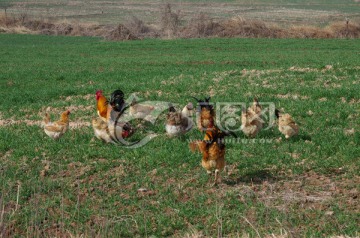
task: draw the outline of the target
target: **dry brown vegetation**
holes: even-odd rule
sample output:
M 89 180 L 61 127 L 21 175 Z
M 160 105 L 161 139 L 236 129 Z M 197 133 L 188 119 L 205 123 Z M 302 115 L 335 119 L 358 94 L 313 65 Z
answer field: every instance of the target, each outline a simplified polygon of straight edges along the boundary
M 227 19 L 215 19 L 204 13 L 200 13 L 186 22 L 182 22 L 180 11 L 173 11 L 170 4 L 166 4 L 161 9 L 157 25 L 150 25 L 135 16 L 130 17 L 122 24 L 115 25 L 64 21 L 54 21 L 42 19 L 34 19 L 24 14 L 14 15 L 4 14 L 0 15 L 0 33 L 40 34 L 53 35 L 92 36 L 103 37 L 108 40 L 133 40 L 147 38 L 189 38 L 222 37 L 265 38 L 359 38 L 360 34 L 360 23 L 348 21 L 338 22 L 334 22 L 324 27 L 304 25 L 278 26 L 278 24 L 257 20 L 246 19 L 241 17 L 234 17 Z

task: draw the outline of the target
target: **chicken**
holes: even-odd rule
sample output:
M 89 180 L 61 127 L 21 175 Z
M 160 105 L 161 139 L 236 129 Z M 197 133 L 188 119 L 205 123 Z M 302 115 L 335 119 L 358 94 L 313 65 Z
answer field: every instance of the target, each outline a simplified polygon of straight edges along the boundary
M 284 134 L 286 139 L 287 139 L 298 134 L 299 130 L 299 126 L 297 125 L 293 119 L 290 114 L 286 113 L 286 114 L 281 113 L 278 109 L 275 109 L 275 114 L 278 119 L 278 128 L 281 133 Z
M 147 116 L 154 110 L 154 106 L 145 104 L 139 104 L 136 100 L 135 98 L 134 98 L 130 105 L 130 115 L 136 118 L 140 118 L 143 119 Z
M 261 115 L 262 109 L 261 105 L 259 103 L 257 98 L 254 98 L 254 100 L 252 106 L 251 106 L 247 109 L 250 110 L 259 116 Z
M 45 128 L 46 125 L 50 123 L 51 119 L 50 120 L 50 116 L 47 111 L 45 114 L 42 122 L 41 125 L 42 128 Z M 50 108 L 46 109 L 46 110 L 50 110 L 48 109 Z
M 250 108 L 247 109 L 243 108 L 242 111 L 241 120 L 242 126 L 241 124 L 241 129 L 245 135 L 252 138 L 256 136 L 258 133 L 263 127 L 263 120 L 261 119 L 259 114 L 255 113 L 255 111 Z
M 107 120 L 108 102 L 108 101 L 105 96 L 104 97 L 101 90 L 97 90 L 99 91 L 96 91 L 97 110 L 97 113 L 102 120 L 106 122 Z
M 183 109 L 181 113 L 182 115 L 182 116 L 190 118 L 192 118 L 194 113 L 193 108 L 194 110 L 193 103 L 189 102 Z
M 62 113 L 60 118 L 58 121 L 52 122 L 51 122 L 49 113 L 47 111 L 45 114 L 42 124 L 43 124 L 45 133 L 50 137 L 56 140 L 58 139 L 68 130 L 69 126 L 69 116 L 70 112 L 71 111 L 67 110 Z
M 135 131 L 131 124 L 125 120 L 124 120 L 123 116 L 125 111 L 128 107 L 124 99 L 124 93 L 119 89 L 114 91 L 111 95 L 109 102 L 110 107 L 108 109 L 107 115 L 108 121 L 108 125 L 109 135 L 117 142 L 121 141 L 122 140 L 131 136 Z
M 259 103 L 257 98 L 254 98 L 253 104 L 248 108 L 247 109 L 243 108 L 242 110 L 241 121 L 242 122 L 241 129 L 245 135 L 252 138 L 256 136 L 263 127 L 264 123 L 263 119 L 261 117 L 262 112 L 262 108 L 260 104 Z
M 218 142 L 214 142 L 209 144 L 205 141 L 194 141 L 190 143 L 190 148 L 193 152 L 197 150 L 203 155 L 201 164 L 204 169 L 208 172 L 206 173 L 211 174 L 215 172 L 214 186 L 215 185 L 219 182 L 220 175 L 220 171 L 224 170 L 225 164 L 225 145 L 223 144 L 219 144 Z
M 124 99 L 124 93 L 119 89 L 117 90 L 116 90 L 111 94 L 110 99 L 108 105 L 107 113 L 106 118 L 107 118 L 107 122 L 112 123 L 116 121 L 123 113 L 127 108 L 128 107 Z
M 204 140 L 193 141 L 189 145 L 192 152 L 199 151 L 202 155 L 202 160 L 201 165 L 206 170 L 208 174 L 212 174 L 212 172 L 215 172 L 214 186 L 218 183 L 220 178 L 220 173 L 224 168 L 226 164 L 225 161 L 225 146 L 224 137 L 231 134 L 236 137 L 236 135 L 232 133 L 222 131 L 215 126 L 207 129 L 206 134 Z
M 182 112 L 177 112 L 175 108 L 170 104 L 169 107 L 169 111 L 167 115 L 166 125 L 165 128 L 167 133 L 170 137 L 175 136 L 177 136 L 183 134 L 187 132 L 192 128 L 193 124 L 192 120 L 188 117 L 184 116 Z
M 196 116 L 197 119 L 196 120 L 197 126 L 200 131 L 203 131 L 207 129 L 205 128 L 212 127 L 215 123 L 215 112 L 213 107 L 214 106 L 209 103 L 210 99 L 210 97 L 205 98 L 205 100 L 200 100 L 194 97 L 193 97 L 198 103 L 199 105 L 197 109 Z
M 128 138 L 132 135 L 134 134 L 135 130 L 132 125 L 128 122 L 123 122 L 119 120 L 114 123 L 109 123 L 108 126 L 109 136 L 116 142 L 123 142 L 124 139 Z
M 124 93 L 119 89 L 117 89 L 111 94 L 109 103 L 114 110 L 118 112 L 120 112 L 124 110 L 126 106 L 126 104 L 124 98 Z
M 126 123 L 122 123 L 120 126 L 122 127 L 122 138 L 127 138 L 134 134 L 135 130 L 129 122 L 124 122 Z
M 115 143 L 115 139 L 111 136 L 109 131 L 108 124 L 105 122 L 99 117 L 97 118 L 93 118 L 92 121 L 92 126 L 96 137 L 101 140 L 107 143 Z

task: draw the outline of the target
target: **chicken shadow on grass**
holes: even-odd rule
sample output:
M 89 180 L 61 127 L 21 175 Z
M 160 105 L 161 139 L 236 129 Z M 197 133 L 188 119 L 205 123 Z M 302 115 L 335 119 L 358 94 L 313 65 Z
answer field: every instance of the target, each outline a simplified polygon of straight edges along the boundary
M 306 134 L 300 134 L 296 136 L 294 136 L 293 138 L 289 138 L 292 139 L 290 140 L 295 142 L 302 141 L 311 141 L 312 139 L 310 135 Z
M 270 171 L 266 170 L 256 170 L 258 171 L 253 171 L 241 176 L 237 177 L 232 177 L 224 178 L 223 183 L 224 183 L 229 186 L 233 186 L 237 185 L 241 183 L 252 184 L 260 184 L 266 181 L 274 182 L 279 180 L 279 178 L 273 175 Z
M 275 139 L 282 138 L 283 140 L 292 141 L 290 142 L 307 141 L 311 141 L 312 139 L 310 135 L 307 133 L 302 131 L 301 130 L 299 134 L 287 139 L 277 130 L 272 128 L 270 129 L 261 131 L 257 137 L 254 138 L 259 139 Z M 241 136 L 246 138 L 245 135 L 241 135 Z

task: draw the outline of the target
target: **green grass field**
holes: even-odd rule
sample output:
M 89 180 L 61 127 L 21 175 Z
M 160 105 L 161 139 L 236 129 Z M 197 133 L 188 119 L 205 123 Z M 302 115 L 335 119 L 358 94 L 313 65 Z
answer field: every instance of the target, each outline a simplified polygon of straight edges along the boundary
M 284 237 L 328 237 L 334 235 L 359 236 L 360 146 L 360 76 L 360 40 L 308 40 L 242 39 L 152 40 L 117 42 L 107 42 L 94 38 L 37 36 L 29 35 L 0 35 L 0 86 L 3 96 L 0 108 L 0 236 L 29 237 L 93 236 L 102 237 L 202 237 L 263 237 L 272 235 Z M 191 96 L 202 97 L 210 95 L 213 102 L 251 102 L 255 95 L 263 102 L 271 102 L 291 114 L 300 126 L 300 135 L 289 140 L 278 140 L 281 135 L 276 128 L 260 132 L 255 140 L 249 140 L 238 131 L 239 142 L 228 143 L 226 158 L 230 170 L 222 175 L 224 181 L 216 187 L 212 187 L 207 174 L 200 165 L 201 155 L 189 152 L 188 140 L 203 138 L 196 128 L 181 138 L 168 138 L 165 134 L 163 114 L 151 128 L 159 135 L 141 148 L 133 149 L 103 143 L 95 139 L 92 129 L 87 123 L 96 116 L 95 91 L 100 88 L 107 94 L 120 87 L 128 97 L 133 93 L 143 99 L 171 102 L 183 105 L 192 100 Z M 59 141 L 52 141 L 38 125 L 47 107 L 51 108 L 54 119 L 63 110 L 70 108 L 72 127 Z M 138 192 L 142 188 L 146 188 L 147 192 Z

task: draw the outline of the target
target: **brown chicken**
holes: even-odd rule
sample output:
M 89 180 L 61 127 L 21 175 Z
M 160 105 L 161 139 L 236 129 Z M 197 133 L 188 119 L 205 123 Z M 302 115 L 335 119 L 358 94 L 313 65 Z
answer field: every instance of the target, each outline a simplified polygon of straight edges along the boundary
M 213 107 L 214 106 L 210 104 L 210 97 L 205 98 L 205 100 L 200 100 L 194 97 L 193 97 L 198 103 L 198 105 L 196 113 L 196 120 L 197 126 L 200 131 L 204 131 L 208 128 L 210 128 L 214 126 L 215 122 L 215 111 Z
M 49 113 L 46 112 L 43 121 L 42 125 L 43 123 L 45 133 L 50 137 L 56 140 L 57 139 L 58 139 L 68 130 L 69 126 L 69 116 L 70 112 L 71 111 L 67 110 L 62 113 L 60 118 L 58 121 L 52 122 L 51 122 Z
M 176 136 L 187 133 L 192 128 L 193 124 L 192 120 L 186 116 L 184 116 L 182 112 L 177 112 L 175 108 L 170 104 L 169 107 L 169 111 L 167 115 L 166 123 L 165 127 L 167 134 L 171 137 Z
M 97 113 L 102 120 L 106 122 L 107 122 L 107 118 L 108 106 L 108 101 L 105 96 L 104 97 L 101 90 L 97 90 L 99 91 L 96 91 L 97 110 Z
M 242 110 L 241 121 L 242 122 L 241 129 L 245 135 L 252 138 L 256 136 L 263 127 L 263 121 L 258 114 L 257 114 L 252 110 L 247 109 L 243 108 Z
M 254 101 L 252 105 L 247 109 L 243 108 L 242 110 L 241 121 L 242 122 L 241 129 L 245 135 L 252 138 L 256 136 L 263 127 L 264 122 L 262 118 L 261 117 L 262 108 L 257 99 L 258 98 L 254 98 Z
M 262 108 L 260 104 L 259 103 L 257 98 L 254 98 L 254 100 L 252 106 L 251 106 L 247 109 L 250 110 L 256 114 L 260 116 L 262 111 Z
M 107 143 L 115 143 L 115 141 L 113 137 L 110 134 L 108 126 L 108 123 L 104 122 L 100 117 L 96 118 L 93 118 L 92 121 L 92 126 L 96 137 L 101 140 Z
M 293 119 L 290 114 L 286 113 L 286 114 L 281 113 L 278 109 L 275 109 L 275 114 L 278 119 L 278 128 L 281 133 L 284 134 L 286 139 L 287 139 L 293 136 L 298 135 L 299 129 L 299 127 Z
M 226 164 L 225 161 L 225 146 L 224 137 L 231 134 L 236 137 L 233 133 L 226 132 L 222 131 L 215 126 L 207 128 L 206 133 L 204 140 L 193 141 L 189 145 L 192 152 L 199 151 L 202 155 L 202 160 L 201 164 L 204 169 L 206 169 L 207 173 L 210 174 L 215 173 L 214 185 L 218 184 L 220 177 L 220 173 L 224 168 Z

